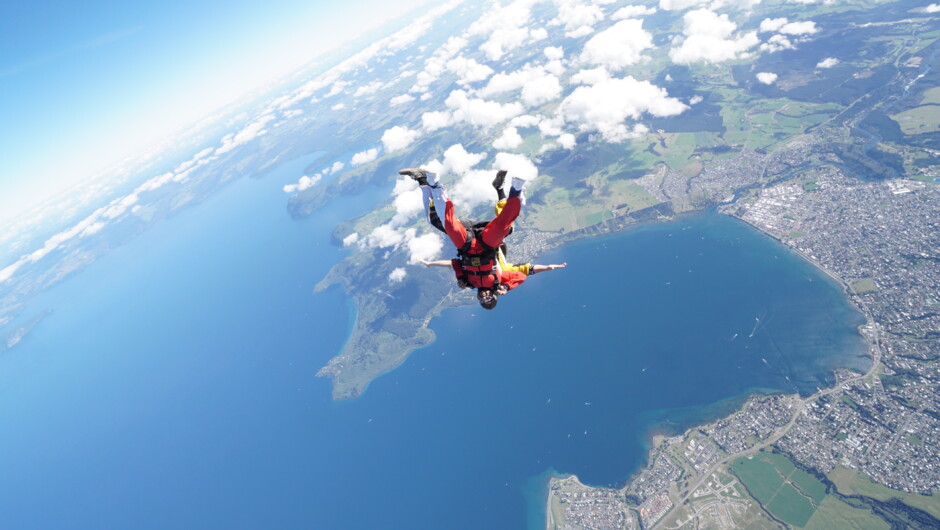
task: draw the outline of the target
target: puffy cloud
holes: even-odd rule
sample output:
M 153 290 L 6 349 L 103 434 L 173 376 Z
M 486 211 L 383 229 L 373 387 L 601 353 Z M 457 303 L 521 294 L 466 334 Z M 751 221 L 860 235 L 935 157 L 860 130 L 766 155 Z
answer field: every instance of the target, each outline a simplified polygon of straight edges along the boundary
M 407 271 L 403 268 L 399 267 L 392 270 L 388 277 L 389 281 L 392 283 L 398 283 L 404 280 L 407 275 Z
M 505 129 L 500 137 L 493 142 L 493 147 L 497 149 L 514 149 L 522 144 L 523 140 L 516 128 L 510 126 Z
M 467 33 L 471 36 L 486 36 L 486 41 L 478 48 L 484 52 L 489 60 L 496 61 L 500 59 L 508 52 L 523 45 L 531 39 L 532 35 L 527 27 L 530 17 L 531 2 L 527 0 L 517 0 L 499 8 L 487 10 L 482 17 L 473 23 L 468 29 Z
M 544 55 L 550 60 L 561 60 L 564 56 L 564 51 L 562 47 L 553 46 L 551 47 L 546 47 L 543 51 Z
M 587 63 L 602 65 L 613 70 L 618 70 L 637 63 L 642 59 L 642 51 L 653 47 L 652 35 L 642 29 L 642 21 L 635 19 L 627 19 L 619 22 L 592 37 L 585 45 L 580 56 L 581 60 Z
M 940 4 L 929 4 L 929 5 L 923 8 L 923 12 L 931 14 L 940 12 Z
M 443 249 L 443 242 L 441 237 L 435 233 L 427 233 L 420 236 L 412 237 L 408 238 L 406 243 L 409 253 L 409 263 L 416 263 L 423 260 L 430 261 L 438 257 Z
M 767 42 L 761 44 L 760 49 L 769 53 L 771 53 L 788 49 L 795 49 L 794 45 L 785 35 L 777 34 L 769 38 Z
M 215 155 L 223 154 L 260 136 L 268 132 L 263 127 L 276 116 L 272 114 L 267 114 L 260 117 L 237 133 L 231 133 L 223 138 L 221 142 L 222 145 L 215 150 Z
M 431 112 L 425 112 L 422 116 L 422 125 L 426 131 L 433 131 L 451 125 L 453 122 L 453 117 L 450 112 L 444 111 L 433 111 Z
M 391 152 L 403 149 L 413 143 L 420 135 L 420 131 L 410 129 L 406 127 L 399 126 L 395 126 L 386 130 L 383 134 L 381 140 L 385 148 L 386 152 Z
M 776 73 L 766 72 L 760 72 L 756 74 L 757 80 L 762 83 L 767 85 L 771 85 L 777 80 L 778 76 Z
M 532 107 L 541 105 L 559 97 L 561 93 L 561 85 L 557 77 L 540 67 L 527 66 L 521 69 L 508 73 L 503 73 L 493 76 L 485 87 L 479 91 L 480 95 L 486 97 L 519 89 L 521 88 L 521 99 L 526 106 Z
M 351 165 L 356 166 L 371 162 L 378 158 L 378 148 L 373 148 L 365 151 L 359 152 L 353 155 L 351 161 Z
M 702 96 L 698 95 L 692 97 L 689 101 L 689 105 L 695 105 L 703 101 L 704 99 Z
M 465 85 L 484 80 L 493 74 L 493 69 L 485 65 L 479 63 L 475 60 L 462 57 L 457 57 L 448 62 L 447 69 L 458 76 L 458 84 Z
M 780 33 L 788 35 L 804 35 L 813 34 L 819 31 L 814 21 L 803 21 L 799 22 L 791 22 L 784 25 L 779 29 Z
M 841 62 L 836 58 L 830 57 L 824 59 L 817 63 L 816 68 L 824 69 L 833 67 L 839 64 Z
M 603 10 L 594 5 L 573 2 L 561 3 L 558 9 L 558 16 L 549 24 L 556 25 L 563 25 L 566 37 L 573 38 L 577 38 L 585 36 L 593 32 L 593 25 L 604 18 Z
M 343 238 L 342 243 L 344 247 L 348 247 L 352 245 L 357 243 L 360 239 L 360 233 L 354 232 Z
M 403 225 L 415 217 L 423 208 L 422 194 L 420 190 L 411 179 L 405 178 L 398 181 L 393 192 L 395 196 L 393 203 L 396 212 L 391 221 L 391 225 L 396 226 Z
M 576 138 L 574 134 L 568 133 L 564 133 L 558 137 L 558 141 L 561 146 L 566 149 L 572 149 L 576 144 Z
M 597 83 L 591 86 L 579 86 L 561 104 L 560 113 L 569 122 L 577 124 L 582 131 L 599 131 L 608 142 L 619 142 L 645 131 L 645 128 L 634 127 L 632 131 L 624 123 L 627 118 L 638 119 L 644 112 L 657 116 L 670 116 L 679 114 L 688 108 L 676 98 L 669 97 L 667 91 L 646 81 L 638 81 L 631 76 L 621 79 L 611 79 Z
M 509 125 L 515 127 L 530 127 L 538 125 L 540 118 L 532 115 L 524 115 L 516 117 L 509 121 Z
M 612 78 L 611 77 L 608 71 L 602 67 L 590 69 L 583 69 L 571 76 L 570 83 L 575 85 L 580 84 L 592 85 L 606 81 Z
M 517 177 L 526 180 L 535 180 L 538 176 L 538 169 L 532 161 L 524 155 L 500 152 L 496 154 L 494 165 L 496 169 L 506 170 L 510 177 Z
M 346 109 L 346 107 L 345 103 L 337 103 L 337 104 L 330 106 L 331 110 L 336 111 L 338 111 Z
M 362 86 L 357 89 L 353 95 L 355 97 L 359 97 L 373 94 L 379 90 L 382 87 L 383 83 L 379 81 L 375 81 Z
M 332 85 L 330 89 L 324 96 L 326 98 L 334 96 L 344 91 L 347 86 L 351 84 L 351 82 L 339 80 L 336 80 Z
M 684 14 L 684 28 L 683 32 L 686 36 L 679 46 L 671 49 L 669 54 L 673 61 L 680 64 L 689 64 L 697 62 L 719 62 L 749 57 L 748 50 L 760 43 L 755 30 L 738 36 L 734 34 L 738 26 L 729 19 L 726 14 L 719 15 L 707 9 L 697 9 Z
M 322 178 L 322 174 L 317 174 L 312 176 L 302 176 L 296 184 L 285 185 L 282 190 L 286 193 L 292 193 L 296 191 L 303 191 L 312 187 L 318 183 Z
M 659 7 L 664 10 L 671 11 L 679 11 L 687 9 L 691 7 L 708 3 L 709 0 L 660 0 Z
M 487 156 L 483 153 L 471 153 L 466 150 L 462 144 L 453 144 L 444 151 L 444 161 L 440 172 L 452 172 L 459 175 L 462 175 L 468 172 Z
M 440 77 L 440 76 L 446 69 L 448 61 L 459 53 L 467 45 L 468 41 L 464 37 L 452 36 L 436 51 L 434 55 L 425 62 L 424 70 L 418 73 L 416 80 L 410 91 L 414 92 L 424 92 L 428 90 L 428 86 Z
M 344 162 L 339 161 L 335 161 L 330 167 L 328 171 L 331 174 L 341 171 L 345 166 Z
M 464 90 L 454 90 L 445 101 L 446 106 L 451 110 L 455 122 L 466 122 L 476 126 L 485 127 L 490 127 L 519 115 L 524 111 L 522 104 L 514 102 L 503 104 L 476 98 L 470 98 Z
M 562 91 L 560 82 L 556 76 L 550 74 L 546 74 L 533 79 L 524 85 L 521 93 L 522 101 L 526 106 L 533 107 L 547 103 L 558 98 Z
M 611 18 L 614 20 L 620 20 L 642 16 L 651 15 L 658 10 L 654 7 L 649 7 L 637 5 L 629 5 L 620 9 L 613 14 Z
M 788 19 L 784 17 L 780 18 L 766 18 L 760 22 L 759 32 L 776 32 L 781 28 L 788 23 Z
M 404 94 L 394 97 L 390 101 L 391 106 L 396 106 L 402 104 L 413 102 L 415 99 L 414 97 L 408 94 Z

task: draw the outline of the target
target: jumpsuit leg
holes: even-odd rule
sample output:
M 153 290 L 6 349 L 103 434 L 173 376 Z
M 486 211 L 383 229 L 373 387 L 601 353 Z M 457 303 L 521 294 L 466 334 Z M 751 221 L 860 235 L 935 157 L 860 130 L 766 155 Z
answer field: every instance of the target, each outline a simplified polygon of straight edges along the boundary
M 502 210 L 483 230 L 481 236 L 485 244 L 493 248 L 498 247 L 503 240 L 509 233 L 511 229 L 511 225 L 518 216 L 521 210 L 521 202 L 518 195 L 513 196 L 511 195 L 507 200 L 505 205 Z
M 429 188 L 435 204 L 445 204 L 445 209 L 444 224 L 445 232 L 457 249 L 462 248 L 467 239 L 467 232 L 465 227 L 455 214 L 453 205 L 449 198 L 447 198 L 442 187 L 438 186 Z

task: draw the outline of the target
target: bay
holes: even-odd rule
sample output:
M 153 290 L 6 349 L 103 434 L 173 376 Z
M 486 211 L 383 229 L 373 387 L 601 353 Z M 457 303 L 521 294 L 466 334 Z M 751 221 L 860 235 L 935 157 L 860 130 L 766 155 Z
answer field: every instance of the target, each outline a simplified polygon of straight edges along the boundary
M 589 484 L 619 484 L 643 464 L 649 432 L 662 427 L 680 429 L 723 412 L 722 406 L 751 392 L 809 392 L 830 382 L 835 367 L 866 368 L 870 362 L 855 327 L 863 322 L 833 281 L 775 242 L 737 221 L 710 212 L 569 245 L 540 258 L 540 262 L 569 261 L 569 269 L 534 276 L 491 312 L 471 306 L 450 310 L 431 323 L 438 341 L 414 353 L 402 367 L 377 379 L 360 399 L 332 402 L 328 381 L 312 375 L 340 349 L 350 329 L 350 303 L 337 287 L 313 296 L 312 287 L 345 252 L 328 244 L 332 227 L 388 195 L 384 188 L 340 199 L 302 222 L 289 220 L 280 186 L 296 180 L 313 157 L 289 162 L 265 178 L 240 180 L 205 202 L 152 229 L 34 301 L 32 309 L 55 308 L 55 312 L 14 349 L 0 357 L 0 527 L 63 528 L 115 527 L 336 528 L 541 528 L 544 487 L 549 472 L 576 473 Z

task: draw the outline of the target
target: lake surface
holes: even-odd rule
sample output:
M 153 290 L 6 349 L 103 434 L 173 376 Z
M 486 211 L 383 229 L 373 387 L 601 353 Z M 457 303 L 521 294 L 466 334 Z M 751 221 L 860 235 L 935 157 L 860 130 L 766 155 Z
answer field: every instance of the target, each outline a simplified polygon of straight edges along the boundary
M 313 374 L 339 351 L 350 329 L 349 302 L 339 288 L 313 295 L 312 288 L 345 252 L 328 244 L 332 227 L 388 195 L 388 188 L 338 200 L 300 223 L 287 218 L 281 185 L 296 181 L 312 157 L 288 163 L 262 179 L 241 179 L 207 201 L 162 223 L 33 301 L 25 315 L 47 308 L 56 310 L 22 342 L 0 358 L 0 528 L 513 528 L 542 526 L 547 472 L 575 473 L 592 484 L 619 484 L 644 463 L 647 435 L 654 429 L 684 427 L 720 413 L 727 404 L 753 391 L 810 391 L 829 382 L 834 367 L 866 369 L 871 361 L 855 328 L 863 322 L 832 281 L 770 239 L 739 222 L 711 213 L 570 245 L 542 257 L 541 262 L 569 261 L 569 269 L 534 276 L 490 313 L 474 307 L 451 310 L 432 322 L 438 341 L 414 353 L 402 367 L 377 379 L 359 400 L 331 402 L 329 382 Z

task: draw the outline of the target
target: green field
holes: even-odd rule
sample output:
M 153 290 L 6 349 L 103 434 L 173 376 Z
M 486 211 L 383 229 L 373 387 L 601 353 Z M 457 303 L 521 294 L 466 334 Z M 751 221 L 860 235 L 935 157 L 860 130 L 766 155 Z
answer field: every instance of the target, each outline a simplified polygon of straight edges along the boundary
M 926 511 L 935 517 L 940 518 L 940 496 L 936 492 L 929 496 L 893 490 L 882 485 L 873 483 L 868 477 L 855 470 L 844 468 L 835 468 L 827 475 L 836 485 L 840 493 L 848 495 L 857 494 L 873 498 L 880 501 L 885 501 L 895 498 L 912 507 Z
M 905 134 L 913 134 L 930 133 L 940 131 L 940 105 L 925 105 L 896 114 L 891 116 L 899 125 L 902 130 Z
M 805 472 L 796 468 L 790 460 L 781 454 L 762 452 L 752 457 L 739 459 L 732 464 L 732 469 L 748 490 L 749 494 L 759 501 L 774 517 L 789 524 L 802 527 L 813 517 L 818 507 L 828 498 L 825 487 L 819 480 Z
M 861 294 L 870 292 L 877 291 L 877 286 L 874 282 L 872 278 L 863 278 L 861 279 L 855 280 L 850 283 L 851 288 L 857 293 Z
M 928 90 L 923 93 L 923 97 L 920 103 L 921 105 L 930 104 L 940 104 L 940 87 L 936 87 Z
M 834 496 L 829 496 L 824 500 L 805 526 L 806 530 L 828 530 L 833 529 L 856 530 L 888 530 L 891 526 L 869 510 L 851 507 Z
M 805 526 L 810 519 L 814 514 L 816 508 L 809 499 L 798 492 L 792 485 L 786 484 L 779 489 L 774 497 L 767 506 L 767 509 L 777 518 L 787 523 L 801 527 Z

